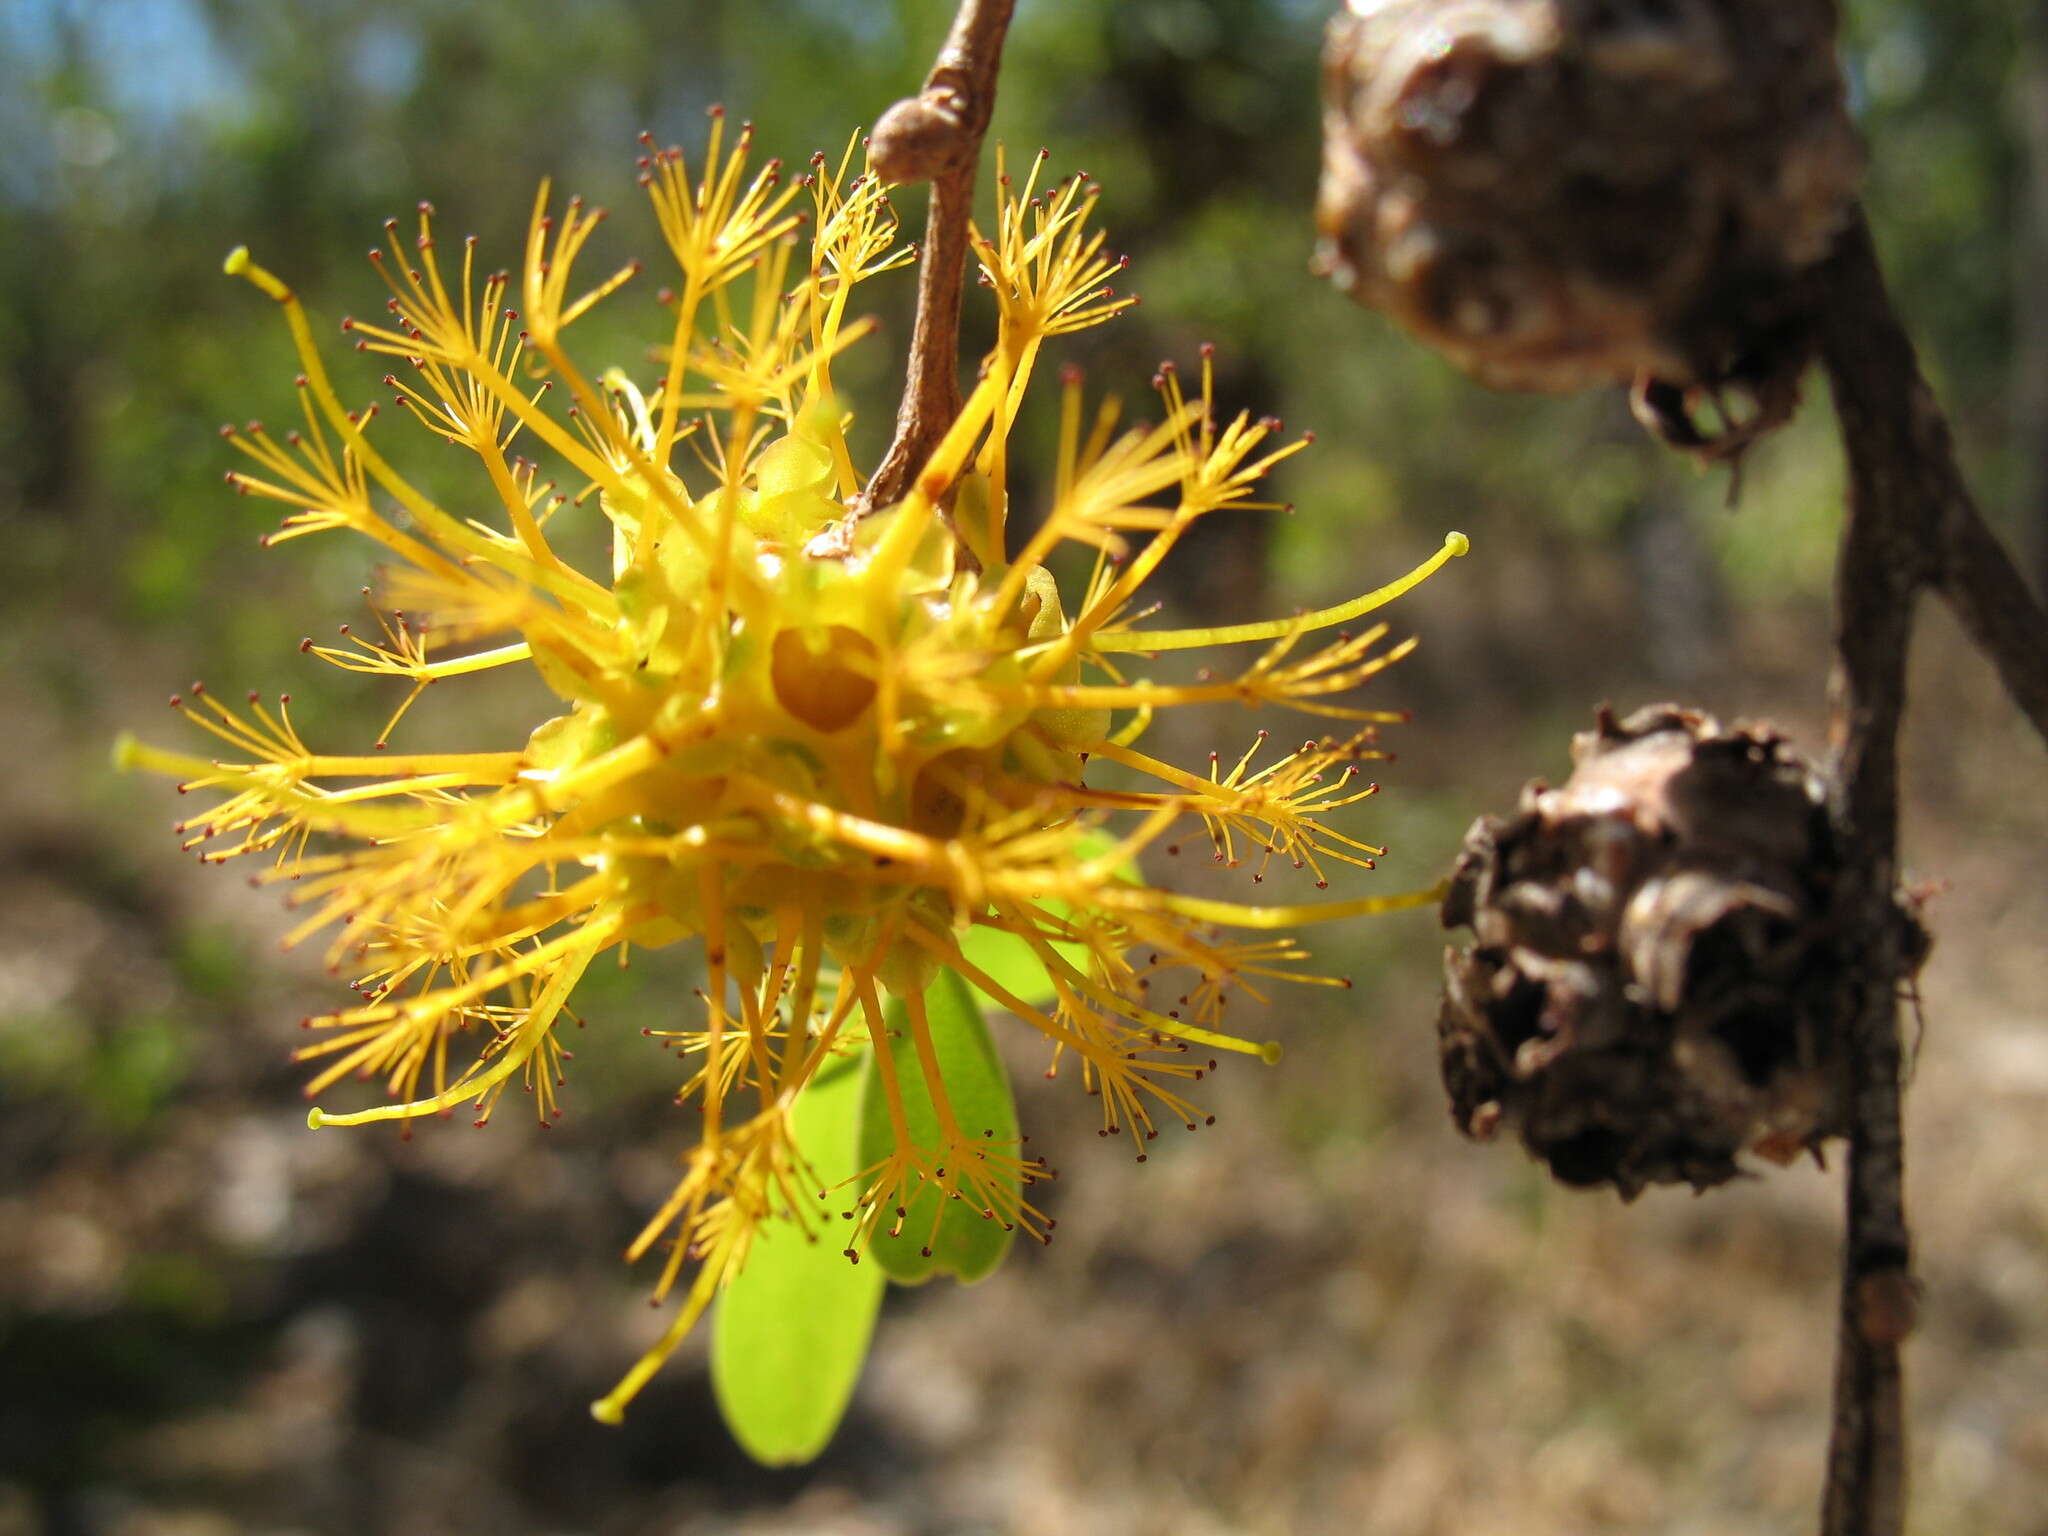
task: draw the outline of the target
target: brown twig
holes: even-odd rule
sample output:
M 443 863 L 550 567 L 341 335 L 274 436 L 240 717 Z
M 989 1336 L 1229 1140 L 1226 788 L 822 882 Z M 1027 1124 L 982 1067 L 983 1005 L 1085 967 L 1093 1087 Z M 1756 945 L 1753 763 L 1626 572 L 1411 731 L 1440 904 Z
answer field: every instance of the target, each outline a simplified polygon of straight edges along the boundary
M 1939 511 L 1942 520 L 1940 558 L 1933 581 L 1971 638 L 1990 658 L 2011 697 L 2048 743 L 2048 615 L 2030 592 L 2006 551 L 1983 523 L 1956 473 L 1952 453 L 1944 453 L 1933 489 L 1940 494 Z M 1941 431 L 1941 447 L 1947 448 L 1946 430 Z
M 2048 741 L 2048 617 L 1980 516 L 1960 473 L 1946 420 L 1918 371 L 1913 349 L 1889 301 L 1867 229 L 1859 219 L 1838 247 L 1830 268 L 1826 359 L 1851 460 L 1852 512 L 1859 500 L 1873 508 L 1868 531 L 1891 574 L 1886 581 L 1909 594 L 1923 585 L 1941 593 L 1978 647 L 1989 657 L 2016 704 Z M 1868 594 L 1845 587 L 1844 603 Z
M 919 95 L 896 103 L 882 116 L 869 140 L 875 172 L 893 184 L 928 179 L 932 184 L 921 262 L 916 319 L 894 439 L 854 509 L 854 516 L 898 500 L 961 410 L 958 345 L 960 303 L 976 168 L 994 104 L 999 61 L 1015 0 L 962 0 L 951 30 Z
M 1900 1345 L 1913 1323 L 1910 1241 L 1904 1213 L 1897 986 L 1912 967 L 1893 910 L 1897 855 L 1898 745 L 1914 604 L 1922 587 L 1942 592 L 2029 719 L 2048 737 L 2048 625 L 2000 545 L 1983 524 L 1958 471 L 1948 426 L 1918 367 L 1912 346 L 1890 302 L 1867 224 L 1857 213 L 1824 270 L 1821 343 L 1849 468 L 1849 505 L 1838 566 L 1835 659 L 1831 682 L 1832 812 L 1852 861 L 1848 876 L 1875 939 L 1862 967 L 1864 990 L 1852 1022 L 1851 1147 L 1838 1367 L 1822 1536 L 1894 1536 L 1904 1525 L 1905 1441 Z

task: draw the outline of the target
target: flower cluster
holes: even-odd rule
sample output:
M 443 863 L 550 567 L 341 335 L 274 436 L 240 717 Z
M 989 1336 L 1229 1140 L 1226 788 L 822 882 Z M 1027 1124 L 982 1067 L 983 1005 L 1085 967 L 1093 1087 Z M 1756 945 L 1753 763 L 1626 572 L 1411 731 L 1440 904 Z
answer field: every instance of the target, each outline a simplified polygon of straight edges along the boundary
M 1305 952 L 1273 935 L 1298 923 L 1410 903 L 1384 896 L 1294 908 L 1239 905 L 1160 889 L 1134 873 L 1147 847 L 1200 829 L 1221 859 L 1370 867 L 1376 850 L 1325 823 L 1376 789 L 1360 775 L 1382 715 L 1355 707 L 1352 691 L 1402 652 L 1378 628 L 1311 640 L 1407 589 L 1464 545 L 1456 534 L 1425 567 L 1338 610 L 1209 631 L 1142 629 L 1147 581 L 1194 522 L 1253 507 L 1262 475 L 1301 447 L 1264 420 L 1216 421 L 1206 354 L 1195 390 L 1163 370 L 1160 422 L 1128 430 L 1066 378 L 1051 507 L 1028 536 L 1012 537 L 1006 448 L 1046 340 L 1119 314 L 1089 181 L 1001 180 L 996 225 L 973 245 L 999 312 L 999 336 L 960 415 L 898 505 L 866 509 L 831 368 L 865 328 L 847 313 L 856 287 L 909 261 L 880 181 L 818 157 L 803 177 L 748 170 L 748 138 L 715 119 L 702 170 L 649 143 L 641 174 L 678 275 L 663 295 L 672 326 L 645 379 L 586 371 L 563 346 L 570 326 L 636 275 L 637 264 L 579 289 L 575 266 L 601 212 L 540 190 L 520 271 L 485 275 L 472 242 L 444 252 L 429 207 L 372 258 L 392 293 L 378 322 L 342 322 L 357 350 L 396 361 L 385 382 L 418 423 L 478 461 L 478 503 L 444 508 L 386 458 L 373 417 L 340 399 L 292 290 L 238 249 L 227 265 L 280 304 L 303 364 L 301 430 L 229 429 L 239 491 L 289 507 L 275 539 L 346 527 L 393 556 L 380 632 L 309 650 L 340 668 L 389 676 L 408 688 L 392 726 L 431 684 L 497 667 L 532 667 L 561 701 L 559 714 L 493 751 L 403 753 L 320 755 L 302 741 L 283 702 L 233 707 L 200 690 L 182 711 L 226 747 L 218 760 L 124 743 L 124 757 L 220 797 L 182 830 L 208 861 L 260 856 L 302 915 L 290 939 L 330 932 L 329 960 L 355 974 L 360 1002 L 311 1021 L 312 1095 L 352 1075 L 381 1081 L 398 1103 L 310 1117 L 315 1126 L 411 1119 L 470 1104 L 480 1125 L 512 1084 L 554 1117 L 572 993 L 601 954 L 702 940 L 703 1019 L 670 1039 L 693 1066 L 679 1095 L 702 1130 L 630 1256 L 664 1251 L 657 1297 L 697 1261 L 676 1325 L 597 1411 L 612 1419 L 743 1263 L 763 1223 L 814 1212 L 817 1181 L 790 1130 L 797 1098 L 836 1059 L 867 1052 L 885 1088 L 895 1147 L 846 1188 L 853 1254 L 896 1232 L 920 1193 L 957 1197 L 988 1220 L 1043 1236 L 1028 1190 L 1044 1165 L 955 1115 L 922 998 L 934 974 L 949 968 L 1038 1031 L 1102 1101 L 1105 1131 L 1148 1139 L 1160 1123 L 1199 1120 L 1184 1091 L 1220 1051 L 1272 1054 L 1219 1028 L 1228 991 L 1294 971 Z M 1305 710 L 1340 733 L 1187 772 L 1135 745 L 1157 710 L 1216 700 Z M 1180 683 L 1152 680 L 1151 657 L 1196 646 L 1256 646 L 1243 666 Z M 582 570 L 558 553 L 552 525 L 595 516 L 610 525 L 610 570 Z M 1027 951 L 1044 984 L 1023 995 L 976 958 L 990 932 Z M 906 1072 L 928 1092 L 937 1137 L 913 1135 L 898 1086 Z M 1071 547 L 1075 578 L 1063 594 L 1048 562 Z

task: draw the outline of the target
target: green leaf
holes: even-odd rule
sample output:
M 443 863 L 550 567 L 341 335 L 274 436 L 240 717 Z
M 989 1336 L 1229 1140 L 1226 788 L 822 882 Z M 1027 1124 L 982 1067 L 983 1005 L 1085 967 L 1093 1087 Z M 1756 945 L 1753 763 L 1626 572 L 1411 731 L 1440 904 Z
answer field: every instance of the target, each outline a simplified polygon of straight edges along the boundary
M 1019 1137 L 1017 1109 L 1008 1080 L 975 994 L 955 972 L 942 968 L 925 995 L 926 1014 L 946 1096 L 962 1133 L 977 1138 L 987 1131 L 989 1144 L 1014 1157 Z M 899 1237 L 886 1237 L 887 1221 L 871 1240 L 868 1252 L 891 1279 L 910 1286 L 944 1273 L 970 1284 L 994 1272 L 1008 1252 L 1015 1234 L 964 1199 L 942 1201 L 938 1190 L 927 1185 L 907 1205 Z M 912 1142 L 936 1155 L 940 1152 L 939 1124 L 901 1002 L 891 1000 L 884 1011 L 891 1034 L 891 1060 Z M 869 1168 L 889 1157 L 896 1146 L 878 1055 L 871 1052 L 862 1098 L 859 1166 Z M 1003 1180 L 1014 1196 L 1019 1184 L 1013 1173 Z
M 712 1324 L 711 1365 L 715 1396 L 726 1424 L 747 1454 L 766 1467 L 803 1464 L 823 1451 L 842 1419 L 866 1358 L 886 1276 L 879 1264 L 850 1262 L 844 1255 L 840 1211 L 816 1200 L 808 1239 L 794 1222 L 777 1220 L 761 1226 L 744 1267 L 719 1297 Z M 854 1060 L 831 1061 L 800 1093 L 792 1109 L 793 1134 L 821 1189 L 834 1186 L 858 1173 L 858 1118 L 865 1075 Z
M 1056 992 L 1038 957 L 1021 937 L 1002 929 L 978 923 L 955 935 L 964 960 L 1024 1003 L 1041 1008 L 1053 1001 Z M 1077 840 L 1077 856 L 1084 858 L 1095 857 L 1115 842 L 1107 831 L 1096 830 Z M 1054 950 L 1085 972 L 1087 951 L 1084 945 L 1054 942 Z M 1134 863 L 1126 862 L 1117 872 L 1134 883 L 1141 878 Z M 1063 902 L 1047 901 L 1041 904 L 1054 916 L 1065 916 L 1069 910 Z M 1004 1006 L 976 988 L 974 994 L 985 1006 L 999 1008 Z
M 1004 929 L 977 924 L 956 936 L 962 956 L 967 962 L 1023 1003 L 1042 1008 L 1054 999 L 1055 988 L 1042 963 L 1024 939 Z M 1086 949 L 1082 946 L 1055 942 L 1054 949 L 1078 966 L 1085 966 Z M 974 987 L 973 994 L 984 1007 L 1004 1007 L 998 1001 Z M 1048 903 L 1049 909 L 1061 910 L 1060 904 Z

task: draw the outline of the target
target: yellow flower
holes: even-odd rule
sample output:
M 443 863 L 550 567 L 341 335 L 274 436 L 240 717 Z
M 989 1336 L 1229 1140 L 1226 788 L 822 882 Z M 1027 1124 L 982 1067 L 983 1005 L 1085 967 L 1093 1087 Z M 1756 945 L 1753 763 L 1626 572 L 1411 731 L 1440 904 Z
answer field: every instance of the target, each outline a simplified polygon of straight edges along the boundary
M 726 152 L 718 119 L 695 180 L 678 150 L 648 150 L 642 177 L 680 276 L 654 378 L 588 373 L 563 348 L 567 328 L 636 273 L 637 263 L 580 292 L 572 273 L 599 212 L 540 193 L 518 279 L 483 273 L 471 242 L 445 262 L 429 207 L 374 260 L 392 293 L 380 322 L 343 322 L 358 350 L 400 361 L 386 382 L 419 423 L 480 461 L 490 516 L 439 506 L 375 446 L 374 408 L 351 410 L 335 392 L 298 299 L 239 249 L 226 264 L 280 304 L 302 360 L 303 429 L 227 433 L 249 462 L 232 483 L 290 508 L 275 539 L 344 526 L 396 556 L 381 634 L 311 651 L 340 668 L 399 678 L 409 689 L 370 755 L 319 755 L 301 741 L 284 702 L 234 708 L 201 691 L 181 707 L 227 749 L 216 761 L 124 743 L 123 758 L 222 797 L 183 829 L 207 860 L 267 854 L 263 880 L 292 883 L 293 942 L 328 931 L 328 959 L 355 974 L 362 1001 L 311 1021 L 312 1095 L 353 1074 L 381 1079 L 399 1102 L 343 1114 L 312 1110 L 314 1126 L 405 1120 L 470 1104 L 480 1125 L 515 1082 L 552 1118 L 563 1057 L 556 1036 L 580 977 L 603 952 L 701 939 L 707 975 L 703 1024 L 669 1038 L 697 1063 L 681 1095 L 701 1108 L 701 1135 L 631 1257 L 667 1242 L 657 1300 L 699 1261 L 677 1324 L 596 1411 L 613 1419 L 743 1262 L 762 1221 L 801 1214 L 810 1179 L 790 1133 L 791 1105 L 829 1060 L 870 1051 L 886 1089 L 897 1147 L 850 1188 L 856 1254 L 931 1189 L 1035 1236 L 1047 1228 L 1027 1192 L 1044 1167 L 953 1116 L 921 996 L 948 967 L 1037 1029 L 1102 1100 L 1105 1130 L 1149 1138 L 1157 1120 L 1197 1120 L 1182 1091 L 1216 1051 L 1275 1054 L 1214 1027 L 1231 986 L 1296 972 L 1307 953 L 1289 939 L 1222 942 L 1218 927 L 1272 930 L 1414 902 L 1377 896 L 1308 907 L 1248 906 L 1172 893 L 1128 872 L 1147 847 L 1199 827 L 1224 861 L 1364 864 L 1377 851 L 1322 822 L 1373 790 L 1356 779 L 1383 715 L 1353 706 L 1351 691 L 1394 657 L 1378 627 L 1318 645 L 1309 637 L 1396 597 L 1464 546 L 1457 534 L 1421 569 L 1342 608 L 1271 623 L 1175 632 L 1140 628 L 1147 580 L 1196 519 L 1247 505 L 1264 472 L 1302 447 L 1243 415 L 1218 428 L 1206 355 L 1195 395 L 1165 372 L 1161 423 L 1124 433 L 1068 379 L 1052 508 L 1011 558 L 1005 450 L 1044 339 L 1118 315 L 1088 182 L 1002 184 L 996 234 L 974 244 L 999 311 L 999 338 L 962 413 L 900 504 L 842 527 L 861 488 L 829 369 L 861 329 L 846 314 L 852 288 L 906 262 L 882 185 L 844 159 L 796 180 L 747 171 L 748 134 Z M 385 737 L 430 684 L 500 666 L 531 666 L 561 700 L 561 713 L 490 752 L 386 753 Z M 1134 744 L 1156 710 L 1213 700 L 1282 705 L 1344 723 L 1348 734 L 1198 774 L 1152 759 Z M 1018 995 L 974 960 L 976 929 L 1011 935 L 1043 969 L 1047 1004 Z M 1157 652 L 1236 643 L 1261 647 L 1231 674 L 1170 683 L 1149 674 Z M 610 571 L 579 570 L 550 541 L 552 521 L 597 515 L 611 526 Z M 941 1131 L 935 1148 L 909 1134 L 894 1067 L 905 1052 L 922 1074 Z M 1093 561 L 1070 603 L 1046 563 L 1071 544 Z M 1161 975 L 1183 1003 L 1165 1012 L 1145 1000 Z M 883 993 L 902 1001 L 903 1030 L 884 1027 Z M 806 551 L 837 525 L 838 558 Z

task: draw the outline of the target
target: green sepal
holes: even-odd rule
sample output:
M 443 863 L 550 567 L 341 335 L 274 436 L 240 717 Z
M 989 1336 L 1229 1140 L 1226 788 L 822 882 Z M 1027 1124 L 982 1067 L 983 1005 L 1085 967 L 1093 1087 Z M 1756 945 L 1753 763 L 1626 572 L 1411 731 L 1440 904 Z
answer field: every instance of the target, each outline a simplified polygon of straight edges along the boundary
M 961 1131 L 1012 1157 L 1017 1156 L 1019 1121 L 1012 1089 L 974 991 L 951 969 L 941 969 L 925 994 L 926 1014 L 946 1096 Z M 984 1278 L 999 1266 L 1012 1245 L 1015 1233 L 965 1200 L 942 1200 L 937 1189 L 926 1187 L 908 1202 L 898 1237 L 884 1235 L 894 1222 L 892 1211 L 869 1242 L 868 1254 L 893 1281 L 914 1286 L 943 1273 L 968 1284 Z M 939 1125 L 902 1003 L 892 1000 L 885 1007 L 893 1068 L 912 1142 L 937 1156 L 940 1149 Z M 860 1166 L 869 1169 L 889 1158 L 896 1146 L 878 1054 L 872 1052 L 863 1080 L 860 1139 Z M 1020 1180 L 1011 1173 L 1001 1176 L 1012 1192 L 1012 1206 Z
M 875 1262 L 850 1262 L 842 1249 L 847 1226 L 841 1215 L 853 1193 L 842 1189 L 829 1201 L 807 1191 L 809 1236 L 793 1220 L 770 1220 L 758 1230 L 742 1270 L 727 1284 L 717 1303 L 711 1326 L 711 1371 L 715 1397 L 728 1428 L 747 1454 L 766 1467 L 798 1465 L 815 1459 L 829 1442 L 845 1414 L 868 1352 L 887 1275 Z M 858 1124 L 865 1075 L 854 1059 L 830 1060 L 799 1094 L 792 1108 L 792 1133 L 819 1189 L 831 1189 L 859 1173 Z

